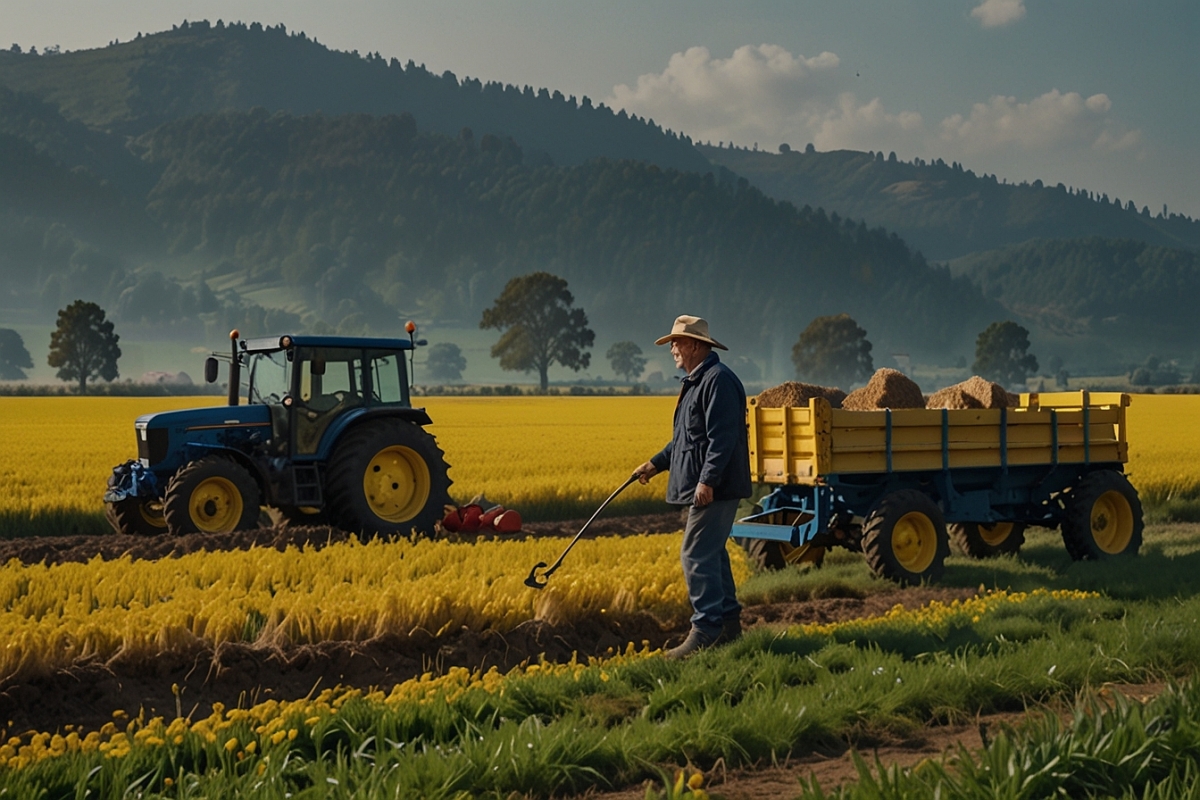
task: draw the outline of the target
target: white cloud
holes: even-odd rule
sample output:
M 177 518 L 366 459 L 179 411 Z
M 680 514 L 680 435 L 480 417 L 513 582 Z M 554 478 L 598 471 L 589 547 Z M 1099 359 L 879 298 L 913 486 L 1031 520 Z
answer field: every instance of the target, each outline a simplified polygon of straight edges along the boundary
M 756 142 L 770 150 L 784 140 L 799 146 L 811 141 L 820 149 L 869 148 L 921 129 L 921 117 L 914 112 L 889 113 L 877 97 L 863 104 L 846 87 L 851 78 L 841 73 L 839 56 L 829 51 L 808 59 L 775 45 L 746 46 L 738 48 L 729 59 L 714 58 L 705 47 L 694 47 L 672 56 L 664 72 L 641 75 L 634 86 L 618 85 L 606 102 L 614 108 L 652 118 L 662 126 L 683 131 L 698 141 L 733 142 L 746 147 Z
M 1140 140 L 1140 132 L 1116 130 L 1117 125 L 1109 116 L 1112 106 L 1111 100 L 1104 94 L 1096 94 L 1086 98 L 1075 92 L 1062 93 L 1055 89 L 1027 102 L 1018 102 L 1015 97 L 993 96 L 988 103 L 975 103 L 967 117 L 957 113 L 943 120 L 940 127 L 940 143 L 967 154 L 980 153 L 1012 148 L 1025 151 L 1042 151 L 1067 147 L 1088 147 L 1105 153 L 1133 148 Z
M 1025 16 L 1026 10 L 1023 0 L 985 0 L 971 11 L 971 16 L 979 20 L 983 28 L 1003 27 L 1019 21 Z

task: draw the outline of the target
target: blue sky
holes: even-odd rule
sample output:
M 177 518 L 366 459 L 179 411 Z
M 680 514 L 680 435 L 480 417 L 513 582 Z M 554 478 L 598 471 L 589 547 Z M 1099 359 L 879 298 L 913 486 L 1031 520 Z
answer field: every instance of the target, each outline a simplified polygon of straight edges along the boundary
M 271 0 L 39 0 L 0 0 L 0 46 L 91 48 L 193 19 L 258 21 L 303 31 L 332 47 L 422 62 L 435 71 L 555 89 L 628 109 L 698 139 L 775 149 L 781 141 L 800 147 L 894 151 L 902 158 L 941 158 L 1013 181 L 1061 182 L 1137 203 L 1200 217 L 1200 60 L 1200 4 L 1192 0 L 894 0 L 870 3 L 847 0 L 621 1 L 603 3 L 524 1 Z

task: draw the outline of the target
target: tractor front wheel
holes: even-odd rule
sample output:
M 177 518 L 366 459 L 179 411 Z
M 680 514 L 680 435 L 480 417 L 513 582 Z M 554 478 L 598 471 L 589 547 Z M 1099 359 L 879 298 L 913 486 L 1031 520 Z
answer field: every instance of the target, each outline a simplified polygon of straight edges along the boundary
M 1071 557 L 1076 560 L 1091 559 L 1096 560 L 1136 554 L 1142 542 L 1144 524 L 1142 507 L 1139 496 L 1124 474 L 1113 470 L 1099 470 L 1084 477 L 1065 498 L 1065 514 L 1061 528 L 1064 544 Z
M 163 510 L 163 502 L 156 498 L 128 497 L 119 501 L 106 503 L 105 514 L 107 520 L 117 533 L 126 535 L 155 536 L 167 533 L 168 529 Z
M 444 506 L 450 502 L 448 467 L 434 437 L 417 425 L 400 419 L 385 419 L 359 426 L 346 433 L 335 449 L 327 470 L 326 500 L 330 515 L 337 526 L 354 533 L 391 535 L 413 533 L 433 535 L 436 523 L 444 516 Z
M 1024 542 L 1025 524 L 1008 522 L 985 523 L 968 522 L 949 524 L 948 531 L 950 539 L 965 556 L 978 559 L 989 558 L 1004 554 L 1017 553 Z
M 936 582 L 944 572 L 944 561 L 949 551 L 948 534 L 941 511 L 931 498 L 917 490 L 902 490 L 884 496 L 867 515 L 863 525 L 863 552 L 869 566 L 876 575 L 893 580 L 903 585 Z
M 229 458 L 213 455 L 190 463 L 179 469 L 168 484 L 164 505 L 166 523 L 171 533 L 176 535 L 199 533 L 225 533 L 257 527 L 260 510 L 260 492 L 256 481 L 246 468 Z

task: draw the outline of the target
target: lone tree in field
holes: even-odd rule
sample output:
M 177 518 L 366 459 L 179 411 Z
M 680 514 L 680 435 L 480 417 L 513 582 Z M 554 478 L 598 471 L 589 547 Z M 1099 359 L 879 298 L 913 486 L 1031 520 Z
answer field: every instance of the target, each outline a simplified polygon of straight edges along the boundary
M 1029 375 L 1038 370 L 1038 361 L 1028 350 L 1030 346 L 1028 330 L 1011 320 L 992 324 L 978 336 L 973 371 L 980 376 L 1005 386 L 1011 386 L 1024 383 Z
M 58 312 L 57 329 L 52 333 L 48 362 L 51 367 L 58 367 L 57 378 L 66 381 L 78 381 L 80 394 L 86 394 L 87 380 L 101 378 L 109 382 L 118 376 L 117 361 L 122 354 L 118 346 L 119 336 L 113 331 L 113 323 L 106 320 L 104 311 L 95 303 L 78 300 Z
M 0 329 L 0 380 L 22 380 L 27 377 L 24 371 L 33 367 L 32 359 L 24 344 L 22 337 L 13 329 Z
M 874 371 L 871 353 L 872 345 L 866 338 L 866 332 L 846 312 L 838 315 L 818 317 L 811 322 L 801 334 L 792 351 L 792 358 L 798 378 L 817 383 L 842 386 L 848 389 L 851 384 L 869 379 Z
M 462 372 L 466 367 L 467 362 L 458 345 L 450 342 L 441 342 L 431 346 L 426 359 L 425 370 L 431 379 L 437 381 L 452 382 L 462 380 Z
M 618 376 L 623 376 L 631 383 L 635 383 L 645 368 L 647 361 L 638 345 L 631 341 L 621 341 L 612 345 L 606 353 L 606 357 L 610 362 L 613 372 Z
M 542 392 L 548 388 L 548 368 L 555 363 L 576 371 L 590 366 L 590 354 L 583 351 L 594 343 L 594 332 L 587 327 L 587 317 L 582 309 L 572 308 L 573 298 L 564 279 L 544 272 L 536 272 L 510 280 L 492 307 L 483 311 L 480 328 L 493 328 L 503 331 L 501 338 L 491 349 L 492 357 L 499 358 L 502 369 L 513 371 L 538 371 Z

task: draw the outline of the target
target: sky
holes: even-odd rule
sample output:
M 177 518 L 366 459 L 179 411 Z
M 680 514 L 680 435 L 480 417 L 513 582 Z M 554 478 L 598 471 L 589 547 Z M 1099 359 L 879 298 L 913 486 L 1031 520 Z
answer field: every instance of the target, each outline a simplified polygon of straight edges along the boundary
M 303 31 L 330 47 L 423 62 L 432 71 L 553 89 L 633 112 L 702 141 L 774 150 L 780 146 L 893 151 L 903 160 L 940 158 L 1012 182 L 1062 183 L 1151 208 L 1200 217 L 1200 3 L 1195 0 L 857 0 L 612 0 L 605 2 L 546 0 L 340 0 L 0 0 L 0 46 L 96 48 L 192 20 L 257 21 Z

